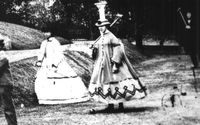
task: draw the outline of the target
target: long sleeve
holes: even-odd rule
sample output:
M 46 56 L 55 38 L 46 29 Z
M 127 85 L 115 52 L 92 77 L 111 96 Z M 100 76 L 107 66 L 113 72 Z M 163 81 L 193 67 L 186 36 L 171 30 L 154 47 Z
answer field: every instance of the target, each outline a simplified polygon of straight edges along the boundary
M 7 58 L 0 58 L 0 72 L 5 68 L 7 68 L 8 64 L 9 63 Z
M 52 64 L 56 66 L 57 67 L 62 60 L 63 58 L 63 53 L 60 43 L 57 39 L 53 38 L 52 39 L 52 43 L 53 41 L 52 46 L 53 44 L 52 51 L 53 51 L 52 54 Z
M 113 49 L 113 55 L 112 60 L 117 63 L 120 64 L 124 61 L 125 63 L 126 61 L 126 64 L 130 72 L 134 79 L 138 79 L 138 74 L 134 68 L 133 67 L 125 53 L 124 45 L 123 44 L 120 39 L 118 39 L 118 43 L 120 44 L 119 46 L 115 46 Z
M 4 51 L 0 51 L 0 73 L 3 69 L 7 68 L 8 65 L 9 67 L 9 60 L 8 60 Z
M 47 40 L 43 41 L 40 47 L 40 48 L 38 56 L 38 61 L 43 61 L 43 59 L 45 56 L 45 49 L 47 44 Z
M 121 47 L 124 47 L 120 44 L 122 44 L 118 38 L 114 37 L 111 39 L 111 43 L 113 52 L 111 53 L 113 53 L 112 56 L 111 60 L 119 64 L 121 63 L 123 56 L 123 48 Z
M 7 86 L 12 87 L 13 86 L 12 77 L 11 73 L 9 68 L 10 68 L 9 64 L 9 60 L 7 58 L 4 54 L 0 53 L 0 86 Z

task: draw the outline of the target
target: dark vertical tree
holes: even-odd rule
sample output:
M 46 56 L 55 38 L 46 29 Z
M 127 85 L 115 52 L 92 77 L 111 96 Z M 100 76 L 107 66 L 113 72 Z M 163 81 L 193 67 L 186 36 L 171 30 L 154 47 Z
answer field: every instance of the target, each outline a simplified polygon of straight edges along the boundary
M 139 0 L 141 1 L 137 1 L 136 4 L 136 10 L 135 8 L 136 14 L 136 38 L 135 36 L 136 42 L 136 46 L 141 49 L 142 49 L 143 45 L 142 44 L 143 35 L 144 21 L 143 14 L 144 16 L 144 0 Z

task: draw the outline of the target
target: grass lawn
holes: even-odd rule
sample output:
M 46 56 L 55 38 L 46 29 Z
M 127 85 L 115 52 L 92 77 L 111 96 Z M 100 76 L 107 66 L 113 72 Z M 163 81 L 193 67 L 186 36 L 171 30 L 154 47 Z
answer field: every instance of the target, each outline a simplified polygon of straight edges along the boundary
M 191 68 L 192 66 L 190 58 L 186 55 L 177 54 L 152 54 L 152 52 L 141 53 L 131 44 L 127 42 L 124 42 L 127 56 L 140 74 L 141 81 L 146 84 L 149 92 L 148 96 L 144 99 L 140 100 L 136 100 L 125 104 L 125 110 L 123 111 L 114 110 L 114 112 L 105 112 L 102 110 L 96 114 L 89 114 L 87 110 L 97 107 L 104 109 L 105 105 L 91 101 L 73 104 L 53 105 L 38 105 L 36 96 L 34 90 L 34 85 L 35 75 L 38 69 L 34 65 L 37 58 L 33 57 L 11 63 L 11 69 L 13 76 L 14 83 L 13 99 L 16 106 L 17 117 L 19 125 L 123 125 L 190 125 L 200 125 L 200 96 L 199 92 L 200 90 L 199 77 L 200 73 L 198 70 L 196 74 L 197 78 L 195 82 Z M 37 48 L 43 38 L 41 32 L 24 27 L 3 22 L 0 22 L 0 33 L 9 36 L 11 39 L 15 49 L 31 49 L 37 47 Z M 65 55 L 70 65 L 81 78 L 86 86 L 88 86 L 93 66 L 93 62 L 88 55 L 82 52 L 65 50 Z M 3 112 L 1 107 L 0 112 L 0 125 L 7 125 Z M 174 107 L 172 104 L 172 94 L 174 97 Z M 185 92 L 185 95 L 180 94 Z M 19 53 L 20 56 L 23 53 Z
M 200 101 L 199 93 L 195 93 L 195 87 L 198 91 L 200 88 L 198 84 L 196 87 L 194 80 L 192 72 L 190 68 L 191 64 L 189 57 L 184 55 L 172 55 L 170 56 L 158 55 L 150 59 L 148 59 L 137 65 L 137 69 L 142 75 L 141 79 L 147 86 L 149 90 L 149 94 L 147 98 L 139 100 L 124 104 L 126 108 L 124 112 L 118 111 L 117 109 L 113 112 L 108 113 L 103 111 L 96 114 L 89 114 L 88 111 L 90 108 L 99 107 L 104 108 L 105 105 L 89 101 L 87 102 L 74 104 L 54 105 L 38 105 L 33 103 L 29 100 L 26 104 L 24 100 L 18 101 L 26 105 L 24 107 L 20 107 L 20 103 L 16 108 L 17 112 L 18 121 L 20 125 L 69 125 L 79 125 L 77 124 L 86 125 L 109 125 L 113 124 L 118 125 L 124 124 L 126 125 L 130 124 L 139 125 L 143 124 L 144 125 L 196 125 L 200 124 L 200 109 L 199 105 Z M 182 91 L 187 92 L 186 96 L 180 96 L 182 103 L 181 105 L 177 98 L 175 107 L 172 107 L 170 101 L 166 97 L 166 106 L 162 106 L 162 97 L 172 94 L 175 90 L 178 94 L 182 85 Z M 0 122 L 4 125 L 6 124 L 5 119 L 3 113 L 1 113 L 0 118 Z M 178 89 L 174 90 L 174 86 L 178 86 Z M 30 93 L 26 93 L 31 97 Z M 25 85 L 24 88 L 28 86 L 29 85 Z M 17 98 L 21 98 L 19 95 Z M 25 62 L 28 60 L 24 60 Z

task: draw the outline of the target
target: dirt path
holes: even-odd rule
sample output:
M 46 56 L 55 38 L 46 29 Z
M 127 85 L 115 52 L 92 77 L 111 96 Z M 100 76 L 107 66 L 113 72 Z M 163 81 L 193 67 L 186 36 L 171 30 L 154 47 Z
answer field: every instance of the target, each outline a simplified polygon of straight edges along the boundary
M 39 51 L 38 49 L 33 49 L 35 50 L 18 50 L 10 51 L 6 51 L 7 58 L 9 59 L 10 63 L 18 61 L 24 59 L 32 57 L 37 56 Z
M 10 62 L 10 63 L 22 60 L 23 59 L 30 58 L 38 55 L 39 51 L 39 49 L 35 49 L 31 50 L 13 50 L 7 51 L 5 52 Z M 62 45 L 62 47 L 63 51 L 67 49 L 69 49 L 72 47 L 69 45 Z M 79 50 L 79 47 L 76 47 L 75 50 Z

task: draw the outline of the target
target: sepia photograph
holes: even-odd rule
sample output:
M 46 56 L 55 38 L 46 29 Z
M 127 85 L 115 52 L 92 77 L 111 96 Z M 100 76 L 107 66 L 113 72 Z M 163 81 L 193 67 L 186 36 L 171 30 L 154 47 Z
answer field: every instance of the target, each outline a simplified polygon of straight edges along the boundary
M 0 125 L 200 125 L 200 24 L 200 0 L 0 0 L 0 107 Z

